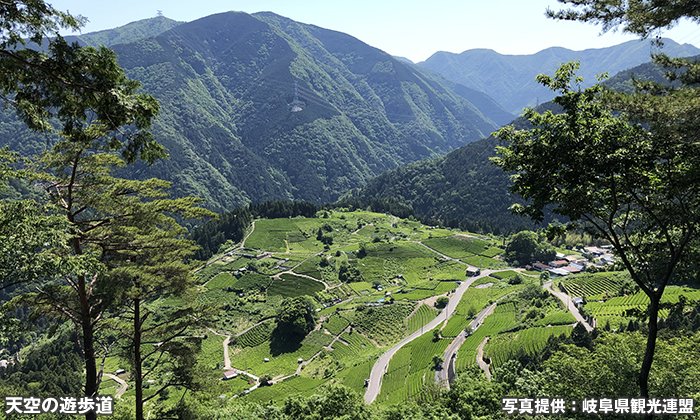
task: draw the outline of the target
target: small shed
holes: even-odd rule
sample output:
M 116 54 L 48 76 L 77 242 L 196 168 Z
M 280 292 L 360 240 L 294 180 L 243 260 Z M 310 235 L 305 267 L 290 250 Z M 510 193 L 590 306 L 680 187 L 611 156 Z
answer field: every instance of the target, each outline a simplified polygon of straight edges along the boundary
M 238 376 L 238 372 L 235 370 L 230 370 L 223 373 L 223 379 L 226 380 L 232 379 Z
M 582 305 L 583 305 L 584 302 L 582 298 L 580 297 L 574 297 L 572 300 L 574 304 L 578 307 Z
M 470 276 L 471 277 L 476 276 L 481 274 L 480 269 L 475 267 L 471 267 L 471 266 L 466 269 L 466 276 Z

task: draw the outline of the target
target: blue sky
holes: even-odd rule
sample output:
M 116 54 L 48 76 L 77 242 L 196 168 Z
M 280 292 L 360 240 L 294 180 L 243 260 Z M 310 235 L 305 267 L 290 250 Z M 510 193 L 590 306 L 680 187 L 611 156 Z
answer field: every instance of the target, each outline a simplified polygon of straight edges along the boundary
M 84 33 L 117 27 L 130 22 L 156 16 L 159 9 L 167 17 L 182 21 L 191 21 L 208 15 L 232 10 L 248 12 L 271 11 L 295 20 L 347 33 L 369 44 L 393 55 L 406 57 L 416 62 L 424 60 L 437 51 L 447 51 L 456 53 L 475 48 L 490 48 L 502 54 L 531 54 L 549 47 L 558 46 L 576 50 L 606 47 L 637 38 L 628 34 L 608 33 L 600 35 L 600 27 L 582 23 L 553 21 L 543 16 L 547 6 L 558 10 L 561 5 L 554 0 L 296 0 L 200 0 L 196 1 L 166 0 L 113 0 L 108 2 L 91 0 L 47 0 L 57 9 L 85 16 L 90 21 L 83 30 Z M 662 34 L 681 43 L 690 43 L 700 48 L 700 25 L 683 21 L 679 26 Z

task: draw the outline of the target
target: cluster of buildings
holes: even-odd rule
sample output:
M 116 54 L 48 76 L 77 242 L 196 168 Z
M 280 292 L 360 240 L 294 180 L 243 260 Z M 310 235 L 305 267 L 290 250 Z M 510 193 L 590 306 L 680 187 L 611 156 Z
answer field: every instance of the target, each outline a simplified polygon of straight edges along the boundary
M 592 263 L 586 258 L 584 258 L 580 255 L 565 255 L 557 252 L 557 259 L 546 263 L 537 262 L 531 265 L 526 265 L 526 269 L 542 272 L 546 271 L 553 275 L 560 276 L 565 276 L 578 273 L 585 271 L 586 267 Z M 600 248 L 594 247 L 585 247 L 579 251 L 584 255 L 589 256 L 590 260 L 598 261 L 594 265 L 604 266 L 612 264 L 616 261 L 614 257 L 610 252 L 610 247 L 605 246 Z

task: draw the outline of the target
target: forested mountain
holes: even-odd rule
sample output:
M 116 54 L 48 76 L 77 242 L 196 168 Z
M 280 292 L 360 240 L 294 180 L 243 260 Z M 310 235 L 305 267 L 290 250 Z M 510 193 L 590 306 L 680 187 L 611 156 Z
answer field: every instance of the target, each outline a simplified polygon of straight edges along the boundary
M 137 39 L 126 44 L 112 45 L 129 77 L 143 82 L 143 90 L 154 95 L 161 103 L 161 113 L 154 126 L 154 135 L 168 150 L 171 158 L 148 167 L 135 165 L 125 176 L 137 178 L 156 177 L 172 181 L 174 196 L 192 195 L 206 198 L 208 207 L 218 212 L 251 202 L 297 199 L 319 203 L 335 201 L 341 194 L 383 172 L 409 162 L 441 155 L 487 135 L 505 121 L 508 113 L 486 95 L 454 84 L 444 85 L 412 66 L 345 34 L 293 21 L 271 13 L 248 14 L 228 12 L 181 24 L 159 18 L 117 32 L 82 36 L 92 43 L 132 39 L 142 33 L 156 32 L 168 25 L 175 26 L 155 37 Z M 0 125 L 1 142 L 25 154 L 41 152 L 52 144 L 50 136 L 30 134 L 7 113 Z M 464 98 L 472 97 L 478 106 Z
M 490 162 L 489 158 L 496 156 L 495 149 L 499 142 L 495 137 L 489 137 L 469 144 L 451 152 L 445 156 L 412 163 L 387 172 L 369 181 L 366 186 L 349 192 L 341 200 L 395 199 L 408 205 L 421 217 L 432 218 L 446 225 L 454 227 L 458 226 L 473 231 L 484 231 L 498 234 L 536 227 L 528 218 L 511 214 L 508 208 L 519 200 L 509 192 L 508 187 L 511 183 L 509 176 Z M 520 117 L 511 123 L 521 129 L 526 129 L 529 123 Z M 543 112 L 548 109 L 555 111 L 555 105 L 550 102 L 539 106 L 538 111 Z M 553 220 L 549 215 L 546 221 Z
M 77 35 L 65 36 L 66 41 L 70 43 L 77 42 L 82 45 L 87 45 L 95 47 L 100 45 L 111 46 L 118 44 L 131 42 L 131 41 L 143 38 L 156 36 L 183 23 L 161 16 L 152 18 L 136 21 L 117 28 Z
M 659 66 L 652 62 L 648 62 L 620 72 L 604 82 L 604 85 L 614 90 L 629 93 L 634 93 L 635 87 L 632 78 L 641 81 L 650 81 L 661 84 L 670 84 L 665 75 L 667 70 Z M 691 58 L 696 61 L 700 61 L 700 55 Z M 675 81 L 671 83 L 675 86 L 679 86 L 679 82 Z
M 664 39 L 664 49 L 652 46 L 651 40 L 639 41 L 629 41 L 612 47 L 579 51 L 575 51 L 559 47 L 552 47 L 531 55 L 503 55 L 488 49 L 473 49 L 457 54 L 439 51 L 418 65 L 437 71 L 449 79 L 473 89 L 485 92 L 496 100 L 507 110 L 517 115 L 526 106 L 531 106 L 549 101 L 554 97 L 553 93 L 535 82 L 535 75 L 543 73 L 552 74 L 560 63 L 575 60 L 581 60 L 581 69 L 579 75 L 584 78 L 583 88 L 596 84 L 595 76 L 603 72 L 616 73 L 650 61 L 650 53 L 663 51 L 671 56 L 692 56 L 700 53 L 700 49 L 688 44 L 681 45 L 670 39 Z

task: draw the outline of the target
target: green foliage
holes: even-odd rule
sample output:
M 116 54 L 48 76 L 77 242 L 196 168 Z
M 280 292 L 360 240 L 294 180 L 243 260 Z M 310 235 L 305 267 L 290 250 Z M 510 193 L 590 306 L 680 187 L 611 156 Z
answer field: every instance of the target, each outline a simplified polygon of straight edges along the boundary
M 435 318 L 438 314 L 438 311 L 425 304 L 421 304 L 413 314 L 407 319 L 408 332 L 412 333 L 420 329 Z
M 231 288 L 233 284 L 239 280 L 232 275 L 228 273 L 220 273 L 206 283 L 208 289 L 222 289 Z
M 520 264 L 526 264 L 532 262 L 539 243 L 538 235 L 531 231 L 521 231 L 513 236 L 506 249 L 506 257 L 511 261 L 516 261 Z
M 356 312 L 352 325 L 360 332 L 371 338 L 381 345 L 385 345 L 397 341 L 403 334 L 405 330 L 405 321 L 408 317 L 415 307 L 413 303 L 397 302 L 391 305 L 386 305 L 379 307 L 370 307 L 365 310 Z
M 542 222 L 545 207 L 571 220 L 570 228 L 582 227 L 591 235 L 608 240 L 634 281 L 649 298 L 649 343 L 639 378 L 643 396 L 648 396 L 649 374 L 653 360 L 660 300 L 669 281 L 687 266 L 691 247 L 700 237 L 695 227 L 699 223 L 698 214 L 688 209 L 697 207 L 700 188 L 696 175 L 700 166 L 698 143 L 689 139 L 686 118 L 690 109 L 697 110 L 700 105 L 687 103 L 688 95 L 696 91 L 697 87 L 675 88 L 642 83 L 638 85 L 641 94 L 612 94 L 597 86 L 583 90 L 577 89 L 582 79 L 576 75 L 578 62 L 561 65 L 553 77 L 538 75 L 538 82 L 562 94 L 553 101 L 564 108 L 565 114 L 556 115 L 528 110 L 525 115 L 535 128 L 529 131 L 518 131 L 511 127 L 503 127 L 496 135 L 510 145 L 498 148 L 500 156 L 492 160 L 505 171 L 517 171 L 511 191 L 528 200 L 528 204 L 513 206 L 515 212 Z M 692 65 L 686 60 L 673 60 L 661 57 L 667 66 L 676 67 Z M 684 83 L 697 83 L 697 77 L 692 71 L 680 77 Z M 612 22 L 625 22 L 630 16 L 614 17 Z M 693 13 L 682 5 L 675 13 Z M 610 10 L 602 8 L 602 18 L 609 17 Z M 556 156 L 544 163 L 541 155 Z M 670 8 L 660 7 L 660 14 L 671 12 Z M 578 151 L 574 156 L 567 152 L 574 149 Z M 613 110 L 624 111 L 613 115 Z
M 272 285 L 272 279 L 268 276 L 256 273 L 245 273 L 234 283 L 229 287 L 236 292 L 252 292 L 257 291 L 262 292 Z
M 441 309 L 445 307 L 446 307 L 449 302 L 449 298 L 444 296 L 441 296 L 436 300 L 435 305 L 436 308 Z
M 255 347 L 271 339 L 272 337 L 272 333 L 275 327 L 275 323 L 271 321 L 267 321 L 257 325 L 242 334 L 238 338 L 238 342 L 241 346 L 248 347 Z
M 306 298 L 296 297 L 294 298 L 287 298 L 283 301 L 278 313 L 277 320 L 277 326 L 276 331 L 280 336 L 292 338 L 299 337 L 304 337 L 309 332 L 313 330 L 316 324 L 316 315 L 314 305 Z

